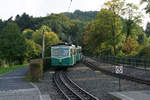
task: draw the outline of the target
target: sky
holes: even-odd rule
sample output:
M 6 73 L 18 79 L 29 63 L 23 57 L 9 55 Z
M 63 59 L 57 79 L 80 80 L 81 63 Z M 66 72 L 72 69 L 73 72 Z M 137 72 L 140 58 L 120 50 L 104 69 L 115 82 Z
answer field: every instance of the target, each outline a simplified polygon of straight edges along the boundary
M 72 3 L 70 9 L 68 10 L 70 3 L 71 0 L 2 0 L 0 4 L 0 19 L 6 20 L 12 16 L 14 17 L 18 14 L 20 15 L 24 13 L 25 12 L 30 15 L 35 16 L 33 17 L 45 16 L 49 14 L 53 13 L 68 12 L 66 11 L 72 12 L 78 9 L 78 10 L 87 11 L 99 11 L 103 6 L 104 2 L 109 1 L 107 0 L 72 0 Z M 143 21 L 144 28 L 146 24 L 148 20 L 149 21 L 150 21 L 150 17 L 144 13 L 144 10 L 142 10 L 142 12 L 144 14 Z M 136 4 L 142 9 L 144 8 L 144 5 L 140 6 L 139 6 L 140 2 L 140 0 L 126 0 L 127 2 Z

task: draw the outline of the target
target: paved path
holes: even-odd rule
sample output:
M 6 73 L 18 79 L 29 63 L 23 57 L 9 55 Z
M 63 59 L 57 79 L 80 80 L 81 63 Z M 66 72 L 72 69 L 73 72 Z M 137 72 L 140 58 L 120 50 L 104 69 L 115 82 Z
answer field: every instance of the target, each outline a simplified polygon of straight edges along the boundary
M 25 68 L 21 68 L 16 70 L 12 72 L 10 72 L 0 76 L 0 100 L 43 100 L 39 90 L 35 85 L 34 87 L 34 84 L 26 82 L 25 77 L 25 75 L 29 69 L 29 67 L 23 67 Z

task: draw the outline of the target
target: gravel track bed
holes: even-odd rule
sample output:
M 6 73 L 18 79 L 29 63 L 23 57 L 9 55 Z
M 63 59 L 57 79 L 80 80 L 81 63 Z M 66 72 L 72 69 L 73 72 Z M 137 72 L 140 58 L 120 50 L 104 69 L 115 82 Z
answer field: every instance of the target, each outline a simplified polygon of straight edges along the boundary
M 48 70 L 50 71 L 45 72 L 42 78 L 41 82 L 37 83 L 34 83 L 39 89 L 42 95 L 49 95 L 51 99 L 52 100 L 63 100 L 63 96 L 59 93 L 53 81 L 53 74 L 48 73 L 52 71 L 53 70 Z
M 150 80 L 150 70 L 146 70 L 146 71 L 142 69 L 134 68 L 132 66 L 130 67 L 124 67 L 123 70 L 123 74 L 136 77 L 148 80 Z M 97 66 L 98 67 L 103 68 L 110 71 L 115 72 L 115 66 L 111 64 L 108 64 L 96 61 L 92 59 L 88 58 L 86 59 L 91 62 Z
M 69 68 L 67 74 L 68 72 L 68 76 L 76 83 L 81 87 L 90 93 L 94 95 L 103 100 L 112 100 L 110 96 L 107 94 L 110 92 L 114 92 L 118 91 L 119 87 L 118 86 L 118 78 L 112 77 L 113 76 L 104 75 L 103 73 L 99 72 L 95 72 L 90 69 L 84 65 L 82 64 L 77 64 L 76 67 L 72 68 Z M 124 91 L 129 91 L 146 90 L 150 90 L 150 87 L 146 85 L 140 84 L 137 83 L 124 80 L 121 80 L 121 90 Z
M 80 63 L 80 64 L 75 65 L 75 67 L 69 68 L 67 73 L 70 78 L 81 87 L 90 93 L 98 97 L 98 98 L 102 98 L 102 100 L 111 100 L 111 97 L 107 94 L 110 92 L 114 92 L 118 91 L 118 79 L 114 77 L 106 75 L 100 72 L 95 72 L 90 69 L 84 65 Z M 45 72 L 42 79 L 40 83 L 34 83 L 39 89 L 40 90 L 42 95 L 48 95 L 50 96 L 52 100 L 63 100 L 63 96 L 58 93 L 57 89 L 54 83 L 53 82 L 53 74 L 48 73 L 52 70 L 48 70 L 50 71 Z M 150 87 L 146 85 L 136 83 L 124 80 L 121 80 L 121 90 L 124 91 L 128 91 L 145 90 L 150 90 Z

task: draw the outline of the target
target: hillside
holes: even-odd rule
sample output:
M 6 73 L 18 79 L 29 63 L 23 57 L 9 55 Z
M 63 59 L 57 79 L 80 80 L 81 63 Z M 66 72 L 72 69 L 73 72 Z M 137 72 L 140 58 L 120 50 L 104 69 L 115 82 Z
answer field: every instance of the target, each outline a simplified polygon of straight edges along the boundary
M 74 11 L 73 13 L 67 12 L 63 13 L 71 19 L 78 19 L 82 21 L 90 21 L 94 19 L 95 19 L 96 15 L 97 15 L 98 11 L 84 11 L 86 12 L 78 10 Z

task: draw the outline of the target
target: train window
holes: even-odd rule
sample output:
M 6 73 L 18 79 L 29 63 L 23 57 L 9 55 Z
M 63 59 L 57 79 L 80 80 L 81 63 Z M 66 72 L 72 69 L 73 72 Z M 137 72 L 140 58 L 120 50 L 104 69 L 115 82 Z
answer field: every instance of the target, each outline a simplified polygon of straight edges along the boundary
M 69 52 L 68 48 L 62 48 L 61 52 L 62 56 L 69 56 Z
M 59 49 L 58 48 L 54 48 L 52 54 L 52 56 L 59 56 Z

